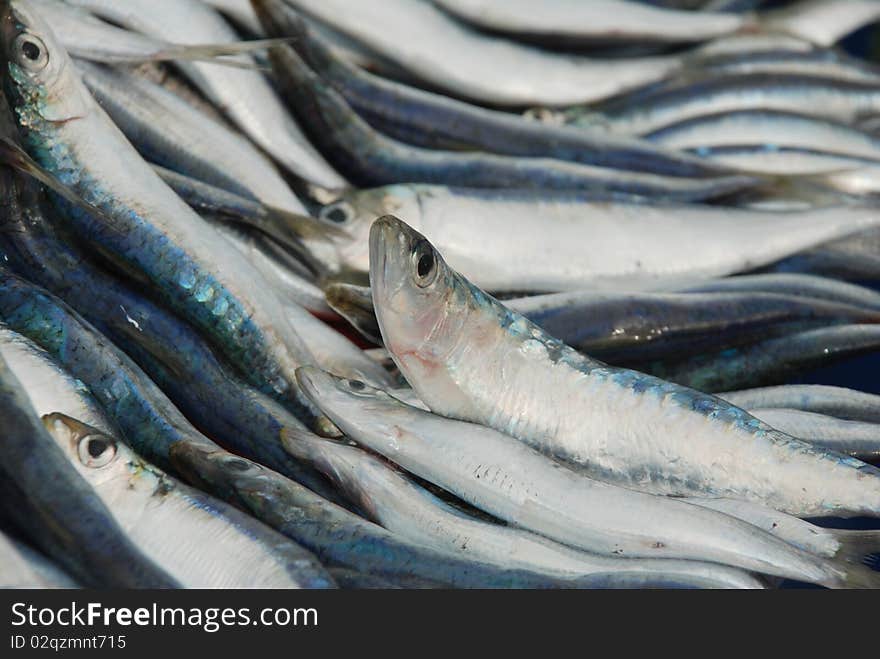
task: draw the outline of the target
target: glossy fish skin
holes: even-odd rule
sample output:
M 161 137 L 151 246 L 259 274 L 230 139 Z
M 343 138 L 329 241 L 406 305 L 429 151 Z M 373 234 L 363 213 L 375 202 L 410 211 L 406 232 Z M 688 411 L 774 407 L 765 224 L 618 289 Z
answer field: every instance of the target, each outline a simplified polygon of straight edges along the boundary
M 612 191 L 690 201 L 710 198 L 752 186 L 756 181 L 748 176 L 733 175 L 708 179 L 690 179 L 608 169 L 547 158 L 523 158 L 477 152 L 441 151 L 407 145 L 376 132 L 350 108 L 339 93 L 310 70 L 292 48 L 286 45 L 270 49 L 269 56 L 283 95 L 309 135 L 327 156 L 354 184 L 365 186 L 404 182 L 433 183 L 490 188 L 548 188 L 556 190 Z
M 273 36 L 298 36 L 291 45 L 318 75 L 332 82 L 355 110 L 380 130 L 402 141 L 429 148 L 474 148 L 492 153 L 530 157 L 547 157 L 597 166 L 675 176 L 708 177 L 731 173 L 693 157 L 654 147 L 642 141 L 590 133 L 573 127 L 557 126 L 528 120 L 512 114 L 483 108 L 376 76 L 352 65 L 337 56 L 285 5 L 266 2 L 268 15 L 265 19 Z
M 305 208 L 280 175 L 274 165 L 247 140 L 226 126 L 219 124 L 162 87 L 142 77 L 120 70 L 79 61 L 76 66 L 82 73 L 83 80 L 101 106 L 143 156 L 147 160 L 238 194 L 257 199 L 263 203 L 296 213 L 306 213 Z
M 311 366 L 297 371 L 304 390 L 346 434 L 417 475 L 461 497 L 466 502 L 512 524 L 582 550 L 614 557 L 704 560 L 754 571 L 841 586 L 849 579 L 846 566 L 826 563 L 741 520 L 667 497 L 660 497 L 592 480 L 549 459 L 514 438 L 484 426 L 452 420 L 404 405 L 385 393 L 358 382 L 345 382 Z
M 9 179 L 7 172 L 2 189 L 7 202 L 5 230 L 0 237 L 0 253 L 12 267 L 87 313 L 88 319 L 138 361 L 195 423 L 229 448 L 258 460 L 326 495 L 332 496 L 321 477 L 291 460 L 277 445 L 277 437 L 285 424 L 300 425 L 298 420 L 274 401 L 234 378 L 193 328 L 93 264 L 90 259 L 74 247 L 75 241 L 57 228 L 33 181 Z M 146 431 L 150 424 L 137 425 L 138 415 L 134 415 L 135 425 L 127 426 L 130 420 L 123 408 L 114 410 L 128 438 L 138 437 L 137 451 L 167 469 L 167 447 L 150 444 L 166 436 L 193 441 L 204 440 L 143 374 L 132 369 L 132 379 L 127 385 L 148 409 L 146 420 L 161 432 L 152 438 Z M 63 319 L 59 327 L 69 327 L 68 332 L 83 335 L 78 345 L 90 345 L 101 337 L 92 335 L 73 318 Z M 114 347 L 103 353 L 107 373 L 126 370 L 125 360 Z
M 298 364 L 312 362 L 311 356 L 281 312 L 278 301 L 260 284 L 261 276 L 161 181 L 94 101 L 72 67 L 72 62 L 51 34 L 50 28 L 18 0 L 13 1 L 4 17 L 3 33 L 7 58 L 6 92 L 25 144 L 37 161 L 83 199 L 92 202 L 106 214 L 103 219 L 66 206 L 65 218 L 80 237 L 137 278 L 147 280 L 175 310 L 201 329 L 250 382 L 264 391 L 288 399 L 293 410 L 307 418 L 311 414 L 296 389 L 293 372 Z M 31 40 L 41 52 L 52 53 L 48 60 L 33 62 L 11 48 L 14 41 Z
M 0 354 L 17 378 L 26 392 L 37 415 L 42 416 L 53 412 L 57 412 L 83 419 L 90 425 L 107 434 L 116 434 L 119 430 L 103 411 L 85 385 L 68 374 L 48 353 L 26 337 L 0 325 Z
M 422 585 L 469 588 L 522 588 L 589 587 L 596 585 L 588 580 L 576 583 L 520 570 L 504 570 L 478 562 L 452 557 L 400 537 L 322 498 L 293 482 L 279 477 L 259 464 L 193 444 L 178 443 L 173 450 L 173 460 L 194 479 L 234 494 L 239 506 L 311 550 L 328 566 L 348 568 L 394 582 L 417 580 Z
M 303 550 L 292 542 L 241 511 L 177 480 L 145 461 L 115 438 L 65 415 L 54 413 L 43 417 L 43 424 L 79 472 L 93 487 L 135 543 L 187 588 L 297 588 L 312 585 L 314 579 L 302 580 Z
M 728 146 L 747 146 L 770 145 L 777 147 L 797 147 L 866 159 L 880 159 L 880 139 L 841 123 L 813 118 L 791 113 L 754 110 L 703 116 L 677 123 L 647 135 L 646 139 L 671 148 L 700 150 Z
M 231 240 L 256 268 L 262 272 L 266 280 L 274 282 L 278 287 L 277 292 L 284 302 L 290 300 L 304 307 L 321 317 L 332 316 L 333 312 L 326 303 L 320 287 L 314 281 L 314 276 L 304 264 L 294 259 L 274 242 L 252 232 L 244 231 L 238 227 L 224 226 L 220 230 L 225 237 Z
M 0 463 L 3 512 L 42 550 L 84 585 L 93 587 L 172 588 L 179 584 L 150 560 L 127 538 L 96 494 L 71 466 L 42 426 L 24 391 L 4 360 L 0 357 L 0 411 L 3 421 L 4 458 Z M 0 270 L 0 280 L 5 281 L 10 275 Z
M 532 4 L 525 0 L 437 0 L 436 4 L 445 10 L 481 28 L 516 36 L 549 39 L 554 43 L 603 44 L 611 42 L 664 43 L 680 43 L 706 41 L 734 32 L 748 23 L 743 16 L 733 14 L 685 11 L 653 8 L 639 3 L 616 0 L 593 0 L 588 3 L 571 3 L 564 0 L 542 3 L 541 12 L 535 12 Z
M 385 216 L 374 223 L 370 235 L 371 289 L 384 342 L 404 376 L 422 400 L 436 413 L 484 424 L 511 435 L 598 478 L 655 493 L 737 498 L 760 502 L 794 515 L 880 515 L 880 470 L 843 455 L 820 450 L 774 430 L 738 408 L 712 396 L 635 371 L 611 367 L 574 351 L 481 291 L 447 265 L 426 239 L 395 217 Z M 870 326 L 840 326 L 830 330 L 841 334 L 853 327 L 878 334 L 880 329 Z M 773 477 L 761 477 L 761 466 L 772 471 Z M 789 337 L 775 341 L 798 345 Z
M 767 12 L 763 17 L 763 24 L 767 30 L 792 34 L 822 46 L 830 46 L 853 31 L 880 18 L 880 5 L 873 0 L 853 0 L 843 3 L 833 0 L 802 0 L 790 6 Z
M 9 536 L 0 529 L 0 588 L 4 589 L 37 588 L 57 588 L 72 589 L 78 587 L 76 583 L 56 565 L 44 556 L 19 540 Z
M 601 114 L 582 115 L 582 111 L 574 111 L 569 115 L 577 124 L 623 135 L 642 136 L 679 122 L 708 114 L 754 109 L 801 113 L 807 116 L 854 123 L 861 117 L 876 114 L 880 111 L 880 91 L 876 85 L 797 75 L 752 74 L 746 75 L 717 76 L 694 84 L 686 83 L 631 96 L 601 109 Z
M 507 300 L 507 306 L 526 317 L 552 336 L 581 351 L 605 361 L 634 364 L 642 360 L 699 353 L 703 350 L 738 345 L 775 336 L 828 325 L 880 321 L 878 312 L 847 305 L 767 293 L 675 294 L 652 293 L 636 294 L 579 293 L 575 292 Z
M 601 60 L 555 54 L 477 33 L 445 15 L 425 0 L 393 0 L 375 4 L 352 5 L 342 0 L 296 0 L 289 3 L 304 13 L 351 37 L 399 65 L 413 75 L 456 96 L 473 99 L 487 105 L 520 107 L 529 105 L 558 106 L 593 102 L 663 78 L 678 69 L 679 63 L 675 57 L 641 57 L 625 61 Z M 254 4 L 258 12 L 267 0 L 260 0 Z
M 285 436 L 284 445 L 293 455 L 316 465 L 366 511 L 370 517 L 387 529 L 413 541 L 455 555 L 466 556 L 510 569 L 520 568 L 567 578 L 606 573 L 610 587 L 619 579 L 643 579 L 646 586 L 667 584 L 730 588 L 763 588 L 762 583 L 752 575 L 715 565 L 665 559 L 623 559 L 607 558 L 575 550 L 529 532 L 495 523 L 480 521 L 454 508 L 415 483 L 383 460 L 357 447 L 325 440 L 306 433 Z
M 183 451 L 179 445 L 201 449 L 185 453 L 196 460 L 207 452 L 231 460 L 245 460 L 222 449 L 196 430 L 134 362 L 60 301 L 37 287 L 11 275 L 0 278 L 0 321 L 37 343 L 73 375 L 85 383 L 124 434 L 126 440 L 138 454 L 160 467 L 188 477 L 205 466 L 178 460 Z M 300 547 L 299 574 L 303 587 L 324 588 L 333 586 L 332 581 L 315 558 Z M 222 499 L 236 504 L 235 492 L 215 488 L 211 493 Z M 286 483 L 294 482 L 272 472 L 276 478 Z M 172 465 L 172 450 L 178 458 Z M 197 480 L 191 484 L 204 485 Z
M 779 384 L 796 374 L 830 365 L 847 358 L 871 353 L 880 349 L 880 328 L 874 325 L 843 325 L 829 328 L 810 330 L 781 338 L 773 338 L 750 346 L 702 355 L 679 363 L 667 364 L 654 363 L 641 365 L 643 369 L 665 379 L 687 386 L 711 392 Z
M 871 423 L 839 419 L 821 414 L 790 409 L 777 408 L 775 409 L 750 409 L 749 412 L 766 423 L 791 435 L 815 445 L 827 448 L 869 462 L 876 462 L 880 457 L 880 425 Z
M 880 161 L 872 158 L 868 159 L 795 146 L 779 146 L 774 144 L 721 146 L 712 148 L 700 148 L 693 151 L 713 162 L 717 162 L 758 175 L 815 175 L 819 177 L 826 175 L 833 177 L 841 173 L 845 175 L 852 171 L 863 172 L 863 178 L 859 190 L 850 190 L 854 194 L 864 194 L 880 190 Z
M 331 167 L 303 136 L 299 128 L 286 112 L 271 86 L 258 71 L 219 66 L 208 62 L 180 61 L 178 65 L 192 82 L 264 150 L 293 174 L 307 181 L 326 188 L 343 188 L 347 182 Z M 71 4 L 86 8 L 102 17 L 153 37 L 180 44 L 237 42 L 239 37 L 217 12 L 198 0 L 127 0 L 123 4 L 113 0 L 70 0 Z M 247 63 L 254 62 L 249 56 L 236 56 L 237 60 Z
M 722 392 L 718 396 L 744 409 L 755 408 L 765 409 L 788 408 L 873 424 L 880 424 L 880 396 L 841 387 L 822 385 L 784 385 L 780 386 Z
M 716 54 L 697 52 L 688 61 L 694 68 L 687 74 L 693 79 L 708 78 L 712 76 L 762 74 L 786 75 L 790 74 L 873 84 L 880 82 L 880 70 L 874 65 L 840 51 L 818 48 L 807 50 L 796 49 L 786 44 L 776 49 L 772 48 L 736 53 L 724 53 Z
M 844 206 L 787 212 L 763 211 L 629 199 L 587 194 L 517 190 L 494 191 L 415 185 L 397 185 L 349 193 L 339 202 L 326 207 L 319 214 L 350 234 L 350 240 L 335 239 L 342 262 L 350 271 L 363 272 L 369 267 L 368 230 L 374 218 L 388 213 L 401 217 L 434 243 L 451 265 L 483 289 L 494 292 L 532 293 L 574 291 L 590 288 L 633 292 L 668 289 L 773 263 L 796 252 L 875 225 L 880 219 L 870 204 L 863 207 Z M 682 245 L 688 245 L 688 259 L 682 259 Z
M 62 40 L 63 45 L 71 55 L 93 61 L 129 64 L 143 62 L 166 50 L 172 45 L 164 41 L 146 36 L 108 23 L 77 7 L 72 6 L 63 0 L 29 0 L 30 4 L 49 22 Z
M 746 291 L 776 293 L 786 295 L 812 298 L 847 304 L 873 310 L 880 310 L 880 293 L 870 288 L 821 276 L 793 273 L 767 273 L 765 274 L 743 275 L 707 281 L 678 288 L 682 292 L 739 292 Z
M 854 531 L 821 527 L 796 517 L 782 513 L 766 506 L 739 500 L 731 499 L 688 497 L 685 501 L 741 519 L 782 539 L 792 545 L 817 556 L 828 558 L 838 558 L 852 563 L 861 564 L 867 556 L 876 552 L 880 545 L 880 531 Z

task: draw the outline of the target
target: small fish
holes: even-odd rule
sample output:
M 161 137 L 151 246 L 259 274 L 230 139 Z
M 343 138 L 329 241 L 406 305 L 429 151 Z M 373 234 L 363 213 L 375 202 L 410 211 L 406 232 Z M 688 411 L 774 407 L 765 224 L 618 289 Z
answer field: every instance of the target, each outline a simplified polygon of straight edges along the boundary
M 807 116 L 852 124 L 860 119 L 880 112 L 880 88 L 874 84 L 800 75 L 786 75 L 758 73 L 746 75 L 731 74 L 716 76 L 694 83 L 687 81 L 631 95 L 609 103 L 597 112 L 593 108 L 586 114 L 580 109 L 573 110 L 567 115 L 571 121 L 586 128 L 591 127 L 621 135 L 643 136 L 680 122 L 702 116 L 746 110 L 777 111 L 799 113 Z
M 384 344 L 408 382 L 432 411 L 445 416 L 482 423 L 576 467 L 595 478 L 654 493 L 739 498 L 762 503 L 794 515 L 880 515 L 880 470 L 852 458 L 817 448 L 779 432 L 740 409 L 713 396 L 632 370 L 612 367 L 574 351 L 473 285 L 448 265 L 427 239 L 395 217 L 385 216 L 374 222 L 370 237 L 371 289 Z M 853 350 L 852 328 L 877 338 L 880 331 L 876 326 L 844 325 L 811 333 L 838 333 L 842 344 Z M 805 341 L 788 337 L 773 340 L 803 351 Z
M 348 3 L 343 0 L 297 0 L 290 2 L 295 8 L 345 34 L 392 61 L 413 75 L 456 96 L 474 99 L 487 105 L 504 106 L 564 106 L 597 101 L 663 78 L 677 70 L 679 63 L 675 56 L 638 57 L 625 60 L 597 59 L 552 53 L 476 32 L 451 18 L 426 0 L 389 0 L 379 3 Z M 271 0 L 255 0 L 255 8 L 262 19 L 261 9 Z
M 880 349 L 880 327 L 873 325 L 841 325 L 833 327 L 814 329 L 779 338 L 772 338 L 749 346 L 727 349 L 697 356 L 675 363 L 646 363 L 639 366 L 644 370 L 664 379 L 708 392 L 781 384 L 794 375 L 811 371 L 849 358 L 874 352 Z
M 437 4 L 445 10 L 482 29 L 509 34 L 518 38 L 537 38 L 550 41 L 554 44 L 605 44 L 614 42 L 659 43 L 682 43 L 706 41 L 735 32 L 748 24 L 746 17 L 731 13 L 697 12 L 649 7 L 641 3 L 621 0 L 592 0 L 586 3 L 573 3 L 562 0 L 544 1 L 539 12 L 526 0 L 436 0 Z
M 61 183 L 52 189 L 65 188 L 100 210 L 102 214 L 83 213 L 78 206 L 60 206 L 79 236 L 125 272 L 154 288 L 169 305 L 202 330 L 251 383 L 287 401 L 299 413 L 309 417 L 308 405 L 297 391 L 293 373 L 297 365 L 314 361 L 299 337 L 281 312 L 280 305 L 255 269 L 243 257 L 163 183 L 91 97 L 74 68 L 73 63 L 43 20 L 24 1 L 12 0 L 4 11 L 2 39 L 6 47 L 7 97 L 26 148 L 40 165 Z
M 78 471 L 92 486 L 134 543 L 186 588 L 291 588 L 314 587 L 326 576 L 304 570 L 311 556 L 299 546 L 235 508 L 182 483 L 145 461 L 117 439 L 65 415 L 53 413 L 43 416 L 43 424 Z
M 863 567 L 817 558 L 741 520 L 668 497 L 660 497 L 595 481 L 570 470 L 514 439 L 487 427 L 446 418 L 406 406 L 385 393 L 358 382 L 345 381 L 306 366 L 298 371 L 302 388 L 347 435 L 413 473 L 456 494 L 465 501 L 512 524 L 540 534 L 564 544 L 611 557 L 683 559 L 714 562 L 754 571 L 841 587 L 874 583 L 880 577 Z
M 311 145 L 285 110 L 268 81 L 257 71 L 219 66 L 212 63 L 179 61 L 178 66 L 193 83 L 262 148 L 291 173 L 319 186 L 333 189 L 345 187 L 346 182 Z M 150 36 L 179 44 L 237 42 L 239 37 L 217 12 L 199 0 L 131 0 L 121 3 L 111 0 L 70 0 L 70 4 L 85 8 L 103 18 Z M 244 63 L 252 64 L 252 60 L 246 56 L 239 56 Z
M 765 292 L 819 299 L 880 311 L 880 293 L 872 289 L 855 284 L 815 275 L 791 273 L 769 273 L 766 274 L 742 275 L 693 284 L 679 288 L 679 292 L 740 292 L 744 291 Z
M 484 108 L 371 74 L 338 56 L 287 5 L 273 2 L 265 4 L 267 26 L 273 35 L 297 37 L 290 44 L 315 72 L 332 83 L 358 113 L 379 130 L 404 142 L 433 149 L 477 149 L 491 153 L 528 157 L 545 157 L 602 167 L 674 176 L 707 177 L 732 174 L 696 157 L 653 146 L 644 141 L 584 131 L 577 128 L 532 121 L 510 113 Z
M 5 360 L 0 356 L 0 413 L 4 446 L 3 458 L 0 462 L 0 486 L 3 515 L 14 522 L 37 546 L 81 583 L 90 587 L 171 588 L 178 586 L 177 581 L 144 555 L 117 524 L 112 515 L 93 490 L 79 475 L 42 426 L 25 392 Z M 6 275 L 0 270 L 0 280 Z
M 842 387 L 823 385 L 783 385 L 780 386 L 722 392 L 718 396 L 744 409 L 767 409 L 788 408 L 873 424 L 880 424 L 880 396 Z
M 785 112 L 754 110 L 746 110 L 697 117 L 661 129 L 647 135 L 647 139 L 671 148 L 698 151 L 733 146 L 759 146 L 781 148 L 788 147 L 805 149 L 843 156 L 880 160 L 880 139 L 842 123 Z
M 289 212 L 306 214 L 305 207 L 291 190 L 272 163 L 246 139 L 226 126 L 219 124 L 160 85 L 126 71 L 84 62 L 76 62 L 76 67 L 81 71 L 83 80 L 101 106 L 147 160 L 232 192 L 256 199 L 263 203 Z
M 780 408 L 771 409 L 751 408 L 749 413 L 773 427 L 812 444 L 854 457 L 867 462 L 877 462 L 880 458 L 880 424 L 838 419 L 834 417 L 800 410 Z
M 350 237 L 333 239 L 346 270 L 362 273 L 369 268 L 368 233 L 374 218 L 388 213 L 401 217 L 438 246 L 450 264 L 483 289 L 496 293 L 548 293 L 589 289 L 635 292 L 673 288 L 766 265 L 806 249 L 875 226 L 880 220 L 870 203 L 784 212 L 608 197 L 594 198 L 588 194 L 511 190 L 496 191 L 413 185 L 398 185 L 354 192 L 323 208 L 318 215 Z M 682 258 L 682 246 L 687 245 L 687 259 Z
M 309 135 L 335 165 L 355 184 L 365 186 L 404 182 L 428 183 L 489 188 L 512 188 L 592 191 L 596 193 L 611 192 L 663 197 L 685 201 L 709 199 L 756 185 L 757 180 L 740 174 L 702 179 L 692 179 L 639 172 L 629 172 L 549 158 L 516 157 L 491 153 L 426 149 L 406 144 L 377 132 L 355 113 L 338 91 L 314 73 L 291 47 L 270 48 L 269 57 L 290 110 L 296 114 Z
M 641 578 L 646 586 L 666 584 L 734 588 L 763 588 L 761 581 L 746 573 L 716 565 L 666 559 L 608 558 L 576 550 L 523 530 L 476 519 L 448 504 L 413 482 L 384 460 L 357 447 L 323 439 L 304 432 L 284 436 L 285 448 L 300 459 L 313 463 L 338 485 L 376 521 L 389 530 L 413 541 L 456 555 L 465 555 L 477 560 L 511 569 L 520 568 L 567 578 L 586 577 L 597 580 L 603 577 L 611 587 L 622 581 L 629 583 Z

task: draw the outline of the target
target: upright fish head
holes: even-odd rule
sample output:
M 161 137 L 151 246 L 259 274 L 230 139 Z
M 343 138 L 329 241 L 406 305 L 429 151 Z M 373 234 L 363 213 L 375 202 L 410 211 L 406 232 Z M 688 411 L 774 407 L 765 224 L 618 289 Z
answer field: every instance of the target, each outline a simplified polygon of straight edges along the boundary
M 81 81 L 68 54 L 47 23 L 27 0 L 7 0 L 0 4 L 0 37 L 2 45 L 4 89 L 10 105 L 15 111 L 19 125 L 26 130 L 32 130 L 42 122 L 66 122 L 86 115 L 93 102 Z
M 83 477 L 95 487 L 112 480 L 117 479 L 126 469 L 125 453 L 115 439 L 88 425 L 61 413 L 53 413 L 42 416 L 42 422 L 49 433 L 56 441 Z
M 419 383 L 423 378 L 436 375 L 462 341 L 472 303 L 467 282 L 449 266 L 425 237 L 394 216 L 387 215 L 375 220 L 370 235 L 370 278 L 374 307 L 383 340 L 394 360 L 411 385 L 421 394 Z

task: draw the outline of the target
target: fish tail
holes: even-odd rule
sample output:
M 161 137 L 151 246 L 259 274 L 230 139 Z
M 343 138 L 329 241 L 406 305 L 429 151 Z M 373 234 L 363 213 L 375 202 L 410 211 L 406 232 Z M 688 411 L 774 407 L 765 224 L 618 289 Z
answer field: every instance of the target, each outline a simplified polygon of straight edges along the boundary
M 841 546 L 834 557 L 849 564 L 864 567 L 878 575 L 880 580 L 880 530 L 829 530 Z

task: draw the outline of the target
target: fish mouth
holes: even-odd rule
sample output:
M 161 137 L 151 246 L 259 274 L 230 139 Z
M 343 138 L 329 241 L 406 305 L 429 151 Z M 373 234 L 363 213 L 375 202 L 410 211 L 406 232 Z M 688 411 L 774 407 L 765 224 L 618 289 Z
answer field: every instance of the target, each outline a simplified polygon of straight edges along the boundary
M 369 242 L 370 285 L 373 299 L 374 307 L 378 307 L 377 301 L 382 297 L 381 293 L 385 291 L 387 287 L 386 283 L 388 278 L 387 267 L 389 245 L 393 244 L 394 226 L 389 216 L 383 216 L 374 221 L 370 229 Z
M 405 274 L 402 270 L 405 256 L 406 247 L 410 242 L 408 228 L 401 220 L 391 215 L 383 215 L 374 221 L 370 229 L 369 244 L 370 270 L 370 283 L 374 306 L 378 312 L 381 305 L 377 303 L 381 300 L 387 301 L 395 285 L 399 288 Z

